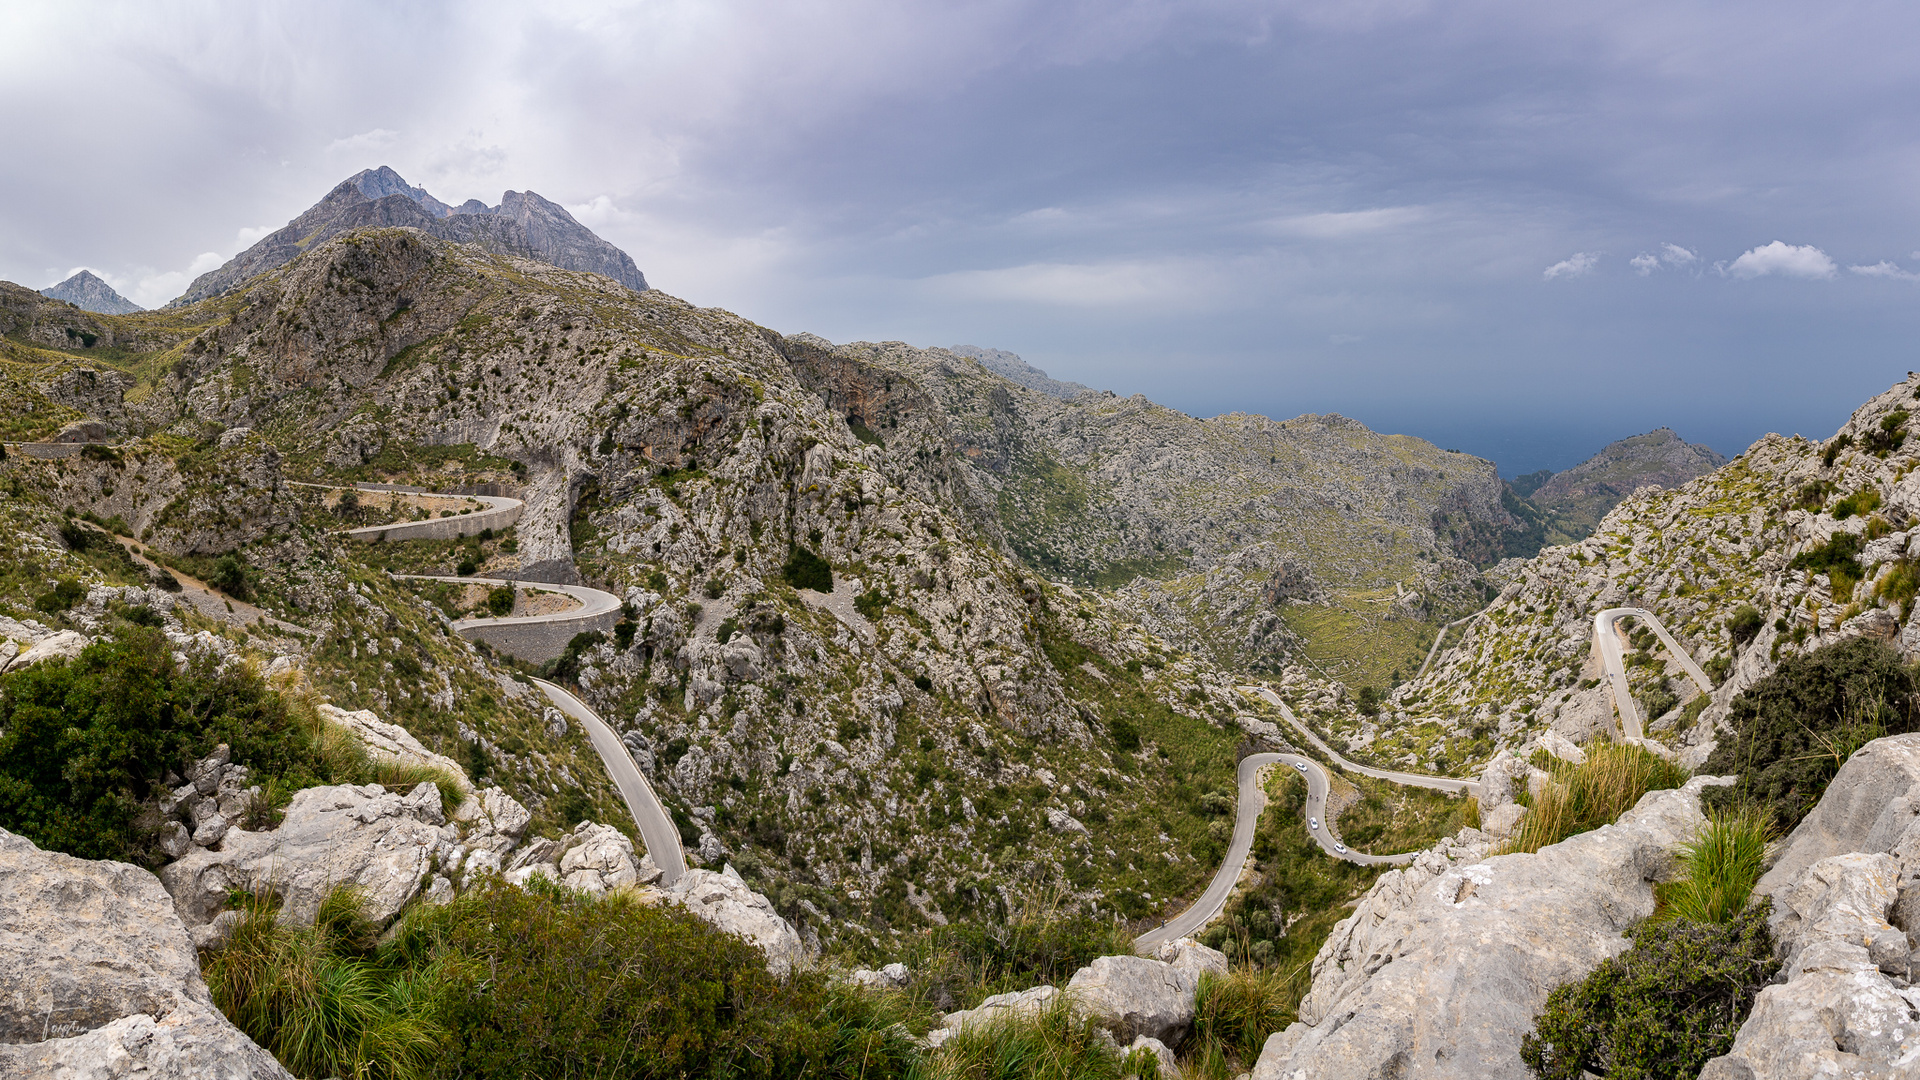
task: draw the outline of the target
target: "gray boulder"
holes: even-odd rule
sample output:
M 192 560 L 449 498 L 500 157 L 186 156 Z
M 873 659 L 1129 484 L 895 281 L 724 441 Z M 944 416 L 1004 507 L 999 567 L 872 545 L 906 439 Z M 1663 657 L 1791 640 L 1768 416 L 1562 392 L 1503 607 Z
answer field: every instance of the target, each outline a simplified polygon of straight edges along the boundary
M 84 860 L 41 850 L 22 837 L 0 830 L 0 1076 L 286 1078 L 290 1074 L 213 1008 L 190 939 L 165 891 L 151 873 L 124 863 Z
M 760 946 L 767 957 L 768 969 L 777 975 L 785 975 L 805 955 L 802 941 L 790 923 L 778 914 L 765 896 L 751 890 L 737 877 L 707 870 L 693 869 L 685 872 L 666 893 L 669 899 L 713 925 Z
M 1065 988 L 1078 1009 L 1100 1019 L 1123 1042 L 1142 1035 L 1169 1045 L 1178 1045 L 1194 1018 L 1198 972 L 1140 956 L 1103 956 L 1076 972 Z
M 990 996 L 973 1009 L 956 1011 L 943 1018 L 941 1025 L 928 1032 L 925 1040 L 929 1049 L 937 1048 L 951 1037 L 971 1028 L 986 1026 L 1003 1020 L 1035 1016 L 1043 1012 L 1059 998 L 1061 990 L 1049 985 L 1042 985 L 1025 990 Z
M 231 889 L 271 890 L 282 898 L 282 919 L 310 923 L 321 901 L 337 885 L 357 885 L 362 891 L 368 916 L 379 926 L 389 921 L 416 895 L 433 867 L 433 854 L 443 839 L 438 789 L 428 781 L 404 796 L 377 785 L 313 787 L 294 794 L 280 827 L 268 833 L 229 829 L 219 851 L 197 851 L 163 868 L 160 877 L 186 926 L 198 932 L 221 910 Z
M 1312 989 L 1300 1006 L 1301 1021 L 1270 1037 L 1252 1074 L 1253 1080 L 1385 1076 L 1529 1080 L 1518 1047 L 1553 988 L 1584 976 L 1602 961 L 1626 950 L 1624 931 L 1654 911 L 1652 884 L 1674 874 L 1673 848 L 1690 838 L 1704 821 L 1698 797 L 1705 784 L 1726 782 L 1702 776 L 1678 790 L 1651 792 L 1613 825 L 1577 835 L 1534 854 L 1505 855 L 1461 865 L 1433 850 L 1416 859 L 1413 867 L 1383 875 L 1349 918 L 1337 926 L 1314 961 Z M 1447 847 L 1469 858 L 1485 843 Z

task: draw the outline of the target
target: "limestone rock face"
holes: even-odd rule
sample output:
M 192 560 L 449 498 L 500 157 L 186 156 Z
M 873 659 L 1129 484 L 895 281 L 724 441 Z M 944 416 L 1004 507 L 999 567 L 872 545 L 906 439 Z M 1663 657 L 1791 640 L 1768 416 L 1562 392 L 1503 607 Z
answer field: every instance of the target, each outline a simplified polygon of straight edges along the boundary
M 420 890 L 442 838 L 438 791 L 429 781 L 404 796 L 377 785 L 312 787 L 295 794 L 278 829 L 266 833 L 229 829 L 218 851 L 198 851 L 164 867 L 160 877 L 188 928 L 205 927 L 223 905 L 230 889 L 272 889 L 283 899 L 282 918 L 309 923 L 328 892 L 337 885 L 358 885 L 363 891 L 367 914 L 376 924 L 385 925 Z
M 103 280 L 88 270 L 81 270 L 64 281 L 41 291 L 42 295 L 71 303 L 83 310 L 103 314 L 127 314 L 143 310 L 140 306 L 126 299 Z
M 41 640 L 11 657 L 0 660 L 0 672 L 22 669 L 45 661 L 74 658 L 90 644 L 90 639 L 79 633 L 71 630 L 58 632 Z
M 1838 772 L 1817 804 L 1782 842 L 1776 862 L 1756 885 L 1756 892 L 1776 897 L 1776 920 L 1790 905 L 1781 904 L 1781 894 L 1815 863 L 1834 855 L 1891 850 L 1920 810 L 1920 792 L 1912 791 L 1920 782 L 1920 733 L 1881 738 L 1856 751 Z
M 1349 918 L 1338 925 L 1315 960 L 1313 989 L 1300 1006 L 1301 1021 L 1270 1037 L 1253 1074 L 1254 1080 L 1404 1075 L 1439 1078 L 1526 1080 L 1518 1049 L 1550 991 L 1627 949 L 1624 931 L 1654 911 L 1652 884 L 1673 874 L 1672 848 L 1688 839 L 1703 822 L 1698 794 L 1713 778 L 1694 778 L 1683 789 L 1651 792 L 1615 823 L 1528 854 L 1504 855 L 1473 862 L 1470 846 L 1458 864 L 1430 851 L 1406 869 L 1383 875 Z
M 792 926 L 774 910 L 772 903 L 763 895 L 751 890 L 736 876 L 692 868 L 684 873 L 666 895 L 689 911 L 725 931 L 753 942 L 766 953 L 769 971 L 784 976 L 803 955 L 802 940 Z
M 1885 853 L 1852 853 L 1825 858 L 1803 871 L 1783 893 L 1793 907 L 1787 936 L 1781 943 L 1792 956 L 1785 982 L 1762 989 L 1729 1054 L 1708 1063 L 1700 1075 L 1728 1080 L 1785 1080 L 1809 1077 L 1898 1077 L 1911 1075 L 1911 1063 L 1920 1053 L 1920 992 L 1906 986 L 1907 952 L 1904 936 L 1886 921 L 1900 878 L 1899 862 Z M 1896 964 L 1901 976 L 1896 983 L 1885 971 Z
M 1037 1015 L 1046 1010 L 1060 996 L 1061 990 L 1050 985 L 1042 985 L 1025 990 L 990 996 L 973 1009 L 949 1013 L 943 1020 L 941 1026 L 929 1032 L 926 1040 L 929 1048 L 937 1048 L 950 1038 L 971 1027 L 987 1025 L 1006 1017 L 1024 1017 Z
M 199 971 L 193 944 L 161 885 L 149 872 L 118 862 L 84 860 L 41 850 L 25 839 L 0 829 L 0 1076 L 283 1078 L 290 1074 L 214 1009 Z
M 1118 1038 L 1125 1042 L 1142 1035 L 1170 1045 L 1178 1043 L 1194 1019 L 1198 974 L 1161 961 L 1135 956 L 1104 956 L 1076 972 L 1066 988 L 1078 1008 L 1105 1020 Z

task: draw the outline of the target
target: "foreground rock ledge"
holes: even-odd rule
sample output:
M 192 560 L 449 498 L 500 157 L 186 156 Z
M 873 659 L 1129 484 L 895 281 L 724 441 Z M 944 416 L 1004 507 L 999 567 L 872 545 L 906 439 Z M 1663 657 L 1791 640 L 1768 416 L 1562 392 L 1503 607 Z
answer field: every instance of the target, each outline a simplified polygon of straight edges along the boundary
M 0 829 L 0 1076 L 84 1078 L 136 1076 L 151 1080 L 290 1080 L 290 1073 L 216 1010 L 199 972 L 194 947 L 170 897 L 151 873 L 125 863 L 84 860 L 41 850 L 24 838 Z
M 1332 934 L 1315 961 L 1313 988 L 1300 1007 L 1303 1020 L 1270 1037 L 1252 1074 L 1253 1080 L 1388 1077 L 1531 1080 L 1518 1051 L 1550 992 L 1629 947 L 1623 932 L 1654 911 L 1653 884 L 1676 872 L 1672 849 L 1690 838 L 1704 821 L 1698 804 L 1702 787 L 1730 781 L 1698 776 L 1681 789 L 1650 792 L 1615 824 L 1575 836 L 1533 854 L 1504 855 L 1462 865 L 1442 859 L 1385 875 Z

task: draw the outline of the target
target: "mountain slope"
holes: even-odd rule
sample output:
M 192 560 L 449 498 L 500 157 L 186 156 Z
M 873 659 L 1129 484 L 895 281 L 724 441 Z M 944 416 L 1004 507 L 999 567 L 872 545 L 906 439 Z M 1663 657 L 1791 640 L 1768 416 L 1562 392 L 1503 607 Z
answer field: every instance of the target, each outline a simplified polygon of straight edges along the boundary
M 1592 655 L 1593 616 L 1606 607 L 1642 607 L 1654 612 L 1717 683 L 1712 698 L 1695 703 L 1696 690 L 1648 634 L 1635 635 L 1628 645 L 1629 678 L 1652 738 L 1681 752 L 1683 762 L 1703 761 L 1734 695 L 1774 669 L 1781 657 L 1853 636 L 1876 636 L 1910 653 L 1920 646 L 1920 620 L 1915 619 L 1917 569 L 1908 553 L 1909 528 L 1920 521 L 1920 457 L 1907 435 L 1910 413 L 1920 401 L 1920 378 L 1912 377 L 1864 404 L 1826 444 L 1769 434 L 1723 467 L 1670 490 L 1642 490 L 1619 502 L 1589 538 L 1501 567 L 1502 593 L 1421 679 L 1399 689 L 1378 719 L 1332 709 L 1321 720 L 1357 751 L 1383 762 L 1455 770 L 1504 748 L 1524 745 L 1550 728 L 1577 741 L 1604 734 L 1614 711 Z M 1736 628 L 1732 617 L 1747 604 L 1756 612 Z
M 482 572 L 534 579 L 584 578 L 626 601 L 624 629 L 574 643 L 564 660 L 583 697 L 619 728 L 701 860 L 732 863 L 816 934 L 873 933 L 944 917 L 997 917 L 1043 895 L 1144 920 L 1204 883 L 1225 845 L 1204 795 L 1231 787 L 1238 709 L 1228 674 L 1169 649 L 1102 597 L 1046 584 L 1009 557 L 938 395 L 896 373 L 661 294 L 396 228 L 336 236 L 229 296 L 159 314 L 94 319 L 126 339 L 198 318 L 197 331 L 121 364 L 142 381 L 113 403 L 136 442 L 110 454 L 39 463 L 18 455 L 6 467 L 62 505 L 96 513 L 189 563 L 230 552 L 258 571 L 261 604 L 314 636 L 307 660 L 348 705 L 384 701 L 409 722 L 523 773 L 601 793 L 532 731 L 495 736 L 431 708 L 406 688 L 408 637 L 348 612 L 383 569 L 446 572 L 466 557 Z M 483 540 L 347 546 L 326 535 L 329 511 L 292 481 L 374 480 L 447 490 L 498 490 L 527 502 L 510 535 Z M 829 377 L 860 399 L 874 428 L 856 428 L 814 388 Z M 36 352 L 25 376 L 41 387 L 80 358 Z M 817 555 L 831 572 L 831 594 L 803 587 L 807 562 Z
M 1542 512 L 1541 544 L 1563 544 L 1583 539 L 1616 504 L 1640 487 L 1673 488 L 1726 464 L 1726 457 L 1702 445 L 1687 443 L 1668 427 L 1611 443 L 1591 458 L 1561 473 L 1532 473 L 1511 482 L 1515 493 Z
M 86 311 L 105 314 L 127 314 L 145 310 L 122 296 L 104 281 L 89 271 L 82 270 L 63 281 L 40 292 L 47 297 L 68 302 Z
M 453 208 L 408 183 L 388 166 L 361 172 L 338 185 L 317 204 L 214 271 L 201 275 L 168 307 L 178 307 L 222 295 L 259 274 L 284 265 L 314 245 L 355 229 L 369 227 L 411 227 L 454 242 L 474 245 L 488 251 L 538 260 L 562 268 L 602 274 L 638 292 L 648 289 L 645 278 L 629 256 L 579 224 L 564 208 L 531 192 L 505 192 L 500 206 L 488 207 L 475 199 Z

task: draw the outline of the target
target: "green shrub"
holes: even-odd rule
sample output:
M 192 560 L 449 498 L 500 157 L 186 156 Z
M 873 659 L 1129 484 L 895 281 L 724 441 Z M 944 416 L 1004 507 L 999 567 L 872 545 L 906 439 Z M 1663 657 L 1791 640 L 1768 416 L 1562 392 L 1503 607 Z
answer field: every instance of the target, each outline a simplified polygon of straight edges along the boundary
M 456 566 L 456 575 L 463 577 L 473 576 L 478 571 L 478 563 L 471 557 L 464 557 Z
M 493 617 L 504 617 L 510 615 L 514 608 L 516 600 L 516 589 L 508 584 L 492 588 L 488 593 L 486 603 L 487 610 Z
M 1726 923 L 1744 909 L 1752 889 L 1765 868 L 1768 845 L 1772 835 L 1772 820 L 1766 812 L 1750 806 L 1715 812 L 1692 841 L 1681 848 L 1683 877 L 1656 887 L 1661 918 L 1678 918 L 1700 923 Z
M 1726 626 L 1736 646 L 1745 644 L 1755 638 L 1763 627 L 1765 618 L 1752 604 L 1741 604 L 1727 619 Z
M 1883 459 L 1903 445 L 1907 435 L 1906 425 L 1910 414 L 1906 409 L 1896 409 L 1881 419 L 1877 428 L 1867 432 L 1861 442 L 1863 449 L 1877 457 Z
M 1838 455 L 1849 447 L 1853 445 L 1854 439 L 1850 434 L 1842 434 L 1837 436 L 1826 445 L 1822 454 L 1822 463 L 1824 467 L 1832 467 Z
M 1696 1077 L 1707 1059 L 1727 1053 L 1757 994 L 1779 969 L 1766 923 L 1771 904 L 1764 901 L 1724 924 L 1676 919 L 1644 922 L 1627 933 L 1632 945 L 1625 953 L 1605 961 L 1583 980 L 1554 989 L 1533 1032 L 1522 1039 L 1522 1061 L 1542 1080 L 1578 1080 L 1589 1073 L 1615 1080 L 1677 1080 Z
M 1877 488 L 1863 487 L 1852 494 L 1841 499 L 1834 505 L 1833 516 L 1839 521 L 1852 516 L 1869 514 L 1881 505 L 1882 497 Z
M 575 1078 L 598 1077 L 895 1077 L 903 1075 L 915 1052 L 888 1001 L 829 985 L 823 976 L 802 972 L 783 984 L 767 972 L 759 948 L 674 908 L 648 906 L 624 891 L 593 899 L 554 886 L 526 892 L 496 880 L 410 919 L 392 946 L 418 966 L 445 952 L 454 954 L 479 975 L 452 994 L 447 1023 L 455 1035 L 437 1070 L 441 1076 Z
M 1548 765 L 1551 778 L 1526 814 L 1505 850 L 1511 852 L 1533 852 L 1572 836 L 1613 822 L 1650 790 L 1679 787 L 1688 777 L 1687 771 L 1636 745 L 1609 744 L 1589 747 L 1587 760 L 1578 766 L 1555 759 Z
M 871 621 L 878 621 L 886 609 L 887 597 L 877 589 L 870 589 L 855 597 L 854 605 L 857 612 Z
M 77 552 L 85 551 L 93 547 L 96 540 L 101 539 L 95 531 L 76 521 L 68 520 L 62 522 L 58 528 L 58 533 L 63 544 L 70 550 Z
M 795 589 L 809 589 L 828 594 L 834 589 L 830 564 L 806 547 L 795 545 L 782 569 L 782 577 Z
M 58 581 L 53 589 L 35 599 L 34 607 L 38 610 L 49 614 L 66 611 L 85 596 L 87 591 L 75 578 L 65 578 Z
M 1783 661 L 1775 672 L 1748 688 L 1732 702 L 1725 734 L 1702 767 L 1703 773 L 1740 776 L 1733 788 L 1709 788 L 1703 797 L 1708 806 L 1722 811 L 1748 802 L 1768 811 L 1780 833 L 1791 830 L 1818 799 L 1852 751 L 1877 737 L 1917 730 L 1914 674 L 1886 644 L 1858 637 Z
M 970 1005 L 991 994 L 1043 984 L 1062 986 L 1074 973 L 1100 956 L 1132 954 L 1132 935 L 1112 919 L 1048 908 L 1025 912 L 1004 922 L 957 923 L 933 929 L 929 939 L 932 958 L 921 963 L 926 981 L 942 984 L 950 994 Z
M 208 578 L 208 584 L 237 599 L 246 600 L 249 596 L 249 568 L 237 553 L 231 552 L 220 556 Z
M 439 785 L 445 808 L 451 809 L 461 797 L 455 778 L 436 769 L 372 760 L 358 737 L 320 717 L 309 699 L 278 693 L 242 665 L 221 666 L 203 654 L 177 666 L 164 634 L 150 627 L 130 625 L 113 639 L 94 642 L 71 661 L 45 663 L 0 677 L 0 826 L 45 848 L 83 857 L 156 865 L 160 859 L 139 819 L 138 803 L 158 790 L 169 770 L 182 772 L 221 742 L 269 793 L 262 814 L 298 789 L 325 783 L 379 783 L 403 789 L 429 779 Z
M 1896 562 L 1879 586 L 1880 596 L 1891 602 L 1899 605 L 1903 614 L 1911 612 L 1915 596 L 1920 593 L 1920 567 L 1908 559 L 1902 558 Z

